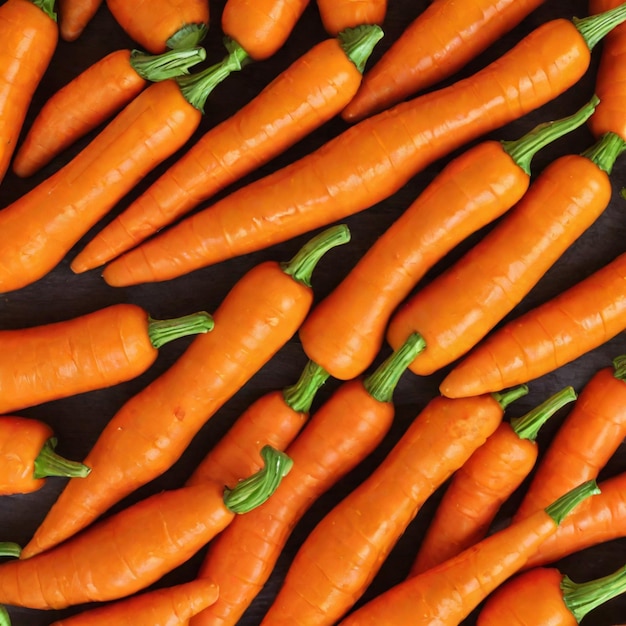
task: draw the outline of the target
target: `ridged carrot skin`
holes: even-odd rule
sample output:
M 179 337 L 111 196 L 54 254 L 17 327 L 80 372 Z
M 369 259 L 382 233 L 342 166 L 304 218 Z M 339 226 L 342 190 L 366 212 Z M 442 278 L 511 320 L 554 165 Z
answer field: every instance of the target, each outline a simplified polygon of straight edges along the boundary
M 342 113 L 343 120 L 355 122 L 392 106 L 426 88 L 432 86 L 453 74 L 519 23 L 545 0 L 466 0 L 461 11 L 456 0 L 434 0 L 412 21 L 376 63 L 367 72 L 358 93 Z
M 76 40 L 80 36 L 87 25 L 97 12 L 103 0 L 58 0 L 59 12 L 59 29 L 61 38 L 65 41 L 71 42 Z
M 387 10 L 387 0 L 317 0 L 317 5 L 324 28 L 330 35 L 336 35 L 347 28 L 351 28 L 365 24 L 376 24 L 382 27 Z

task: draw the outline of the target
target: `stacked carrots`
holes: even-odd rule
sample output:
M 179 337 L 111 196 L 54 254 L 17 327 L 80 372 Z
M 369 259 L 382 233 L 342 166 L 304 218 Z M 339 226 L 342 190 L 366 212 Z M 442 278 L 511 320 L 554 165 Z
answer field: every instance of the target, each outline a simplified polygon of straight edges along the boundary
M 625 185 L 626 106 L 621 93 L 626 4 L 616 0 L 559 2 L 483 0 L 390 3 L 379 0 L 230 0 L 210 6 L 206 0 L 100 1 L 0 0 L 0 15 L 19 10 L 38 18 L 18 32 L 4 19 L 0 71 L 0 149 L 0 292 L 0 423 L 6 432 L 1 467 L 20 468 L 21 483 L 0 494 L 0 624 L 210 624 L 382 623 L 377 611 L 399 624 L 405 599 L 449 572 L 472 585 L 467 554 L 410 572 L 427 530 L 439 534 L 436 513 L 447 478 L 465 480 L 480 466 L 487 519 L 470 542 L 508 562 L 479 594 L 468 593 L 450 626 L 499 622 L 496 588 L 523 597 L 504 577 L 554 564 L 553 580 L 591 581 L 623 566 L 611 541 L 626 536 L 622 426 L 625 360 L 626 282 L 622 189 Z M 71 82 L 115 52 L 132 73 L 123 99 L 131 112 L 148 103 L 123 131 L 93 120 L 62 149 L 29 169 L 19 166 L 27 145 L 57 139 L 50 123 L 31 133 L 57 104 L 49 97 Z M 495 483 L 492 447 L 501 439 L 510 454 L 517 442 L 499 435 L 561 388 L 572 405 L 543 425 L 520 476 L 500 476 L 506 495 L 487 493 Z M 366 371 L 393 393 L 394 419 L 386 405 L 382 427 L 361 403 L 372 387 Z M 164 344 L 157 335 L 192 310 L 202 324 Z M 594 610 L 597 626 L 613 626 L 624 611 L 624 596 Z M 174 75 L 140 74 L 128 62 L 175 59 Z M 582 484 L 587 499 L 561 518 L 551 503 Z M 418 341 L 402 369 L 387 377 L 386 366 L 407 339 Z M 521 508 L 542 482 L 551 490 L 540 502 L 550 515 Z M 103 83 L 78 99 L 104 106 L 115 89 Z M 195 99 L 194 86 L 208 72 L 216 76 L 210 100 Z M 390 76 L 399 89 L 367 104 L 362 98 Z M 181 86 L 193 101 L 173 108 L 163 94 Z M 400 328 L 396 323 L 412 302 L 421 302 L 420 317 Z M 37 469 L 44 457 L 69 471 L 47 474 Z M 24 426 L 29 446 L 20 447 L 10 428 Z M 41 56 L 29 76 L 30 55 L 17 58 L 35 45 Z M 401 50 L 418 32 L 417 60 Z M 271 499 L 249 515 L 239 506 L 242 491 L 251 508 Z M 597 205 L 578 226 L 578 214 L 595 199 Z M 409 360 L 435 365 L 403 371 Z M 83 324 L 80 336 L 66 331 L 71 322 Z M 491 320 L 474 332 L 481 311 Z M 65 586 L 79 577 L 94 584 Z M 116 143 L 133 133 L 142 141 Z M 114 536 L 119 554 L 108 554 Z

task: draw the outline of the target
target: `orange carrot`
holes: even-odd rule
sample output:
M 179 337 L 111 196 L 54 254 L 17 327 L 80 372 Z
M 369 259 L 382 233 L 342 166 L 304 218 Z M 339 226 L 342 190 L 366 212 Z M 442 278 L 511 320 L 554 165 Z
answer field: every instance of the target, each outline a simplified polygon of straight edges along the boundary
M 135 50 L 118 50 L 107 55 L 80 74 L 48 99 L 39 112 L 15 155 L 12 166 L 14 173 L 21 177 L 30 176 L 79 139 L 111 117 L 129 103 L 142 91 L 149 81 L 155 82 L 187 73 L 188 68 L 205 59 L 204 48 L 192 48 L 181 51 L 170 51 L 158 56 L 150 56 Z M 49 131 L 54 127 L 55 133 Z
M 195 207 L 201 202 L 279 154 L 336 115 L 355 93 L 361 78 L 362 67 L 372 48 L 383 34 L 379 27 L 361 27 L 319 43 L 299 58 L 247 104 L 223 122 L 210 130 L 125 210 L 100 231 L 74 259 L 71 265 L 73 271 L 82 272 L 107 262 L 141 242 Z
M 545 0 L 466 0 L 461 11 L 454 0 L 434 0 L 412 21 L 375 64 L 367 72 L 359 92 L 342 113 L 342 117 L 347 121 L 354 122 L 381 111 L 452 75 L 514 27 Z
M 530 517 L 510 525 L 434 568 L 400 583 L 364 605 L 341 622 L 341 626 L 360 626 L 364 625 L 389 626 L 419 625 L 457 626 L 495 589 L 519 570 L 542 542 L 556 532 L 563 518 L 582 501 L 590 495 L 599 493 L 594 481 L 584 484 L 561 498 L 544 510 L 539 511 Z
M 538 456 L 536 437 L 542 425 L 561 408 L 577 397 L 572 387 L 566 387 L 527 414 L 501 423 L 497 429 L 454 475 L 442 498 L 428 527 L 410 571 L 410 576 L 415 576 L 456 555 L 483 539 L 487 534 L 491 524 L 502 505 L 521 484 L 533 468 Z
M 308 155 L 238 190 L 204 210 L 195 213 L 167 231 L 115 260 L 104 269 L 104 277 L 109 284 L 118 286 L 172 278 L 201 267 L 272 245 L 367 208 L 393 194 L 425 165 L 474 138 L 520 116 L 550 100 L 576 82 L 589 66 L 590 50 L 604 33 L 626 18 L 626 5 L 618 9 L 578 21 L 554 20 L 542 25 L 496 61 L 470 77 L 451 86 L 404 103 L 351 127 Z
M 291 467 L 291 460 L 284 453 L 265 448 L 262 453 L 266 464 L 260 472 L 242 480 L 232 491 L 212 482 L 161 492 L 138 502 L 105 519 L 52 550 L 36 556 L 8 561 L 0 565 L 0 603 L 39 609 L 59 609 L 87 602 L 115 600 L 144 589 L 190 558 L 233 520 L 236 515 L 251 510 L 269 498 Z
M 382 27 L 387 10 L 387 0 L 317 0 L 317 5 L 325 30 L 332 35 L 336 35 L 345 29 L 365 24 L 376 24 Z
M 536 152 L 546 145 L 582 124 L 593 111 L 598 99 L 594 99 L 572 116 L 537 127 L 516 141 L 485 141 L 467 150 L 444 167 L 431 183 L 374 244 L 327 297 L 317 304 L 300 329 L 299 336 L 307 356 L 322 366 L 335 378 L 349 379 L 361 373 L 372 361 L 383 344 L 385 331 L 391 315 L 429 269 L 469 235 L 499 217 L 516 204 L 527 191 L 530 181 L 530 164 Z
M 80 36 L 87 25 L 97 12 L 103 0 L 59 0 L 58 4 L 59 8 L 59 30 L 62 39 L 69 42 L 75 41 Z
M 348 381 L 338 388 L 315 413 L 303 431 L 287 449 L 287 454 L 293 461 L 293 469 L 269 501 L 255 511 L 237 520 L 212 543 L 198 574 L 213 580 L 220 586 L 220 598 L 214 605 L 191 620 L 190 626 L 235 625 L 271 574 L 284 546 L 297 523 L 319 497 L 351 470 L 378 446 L 391 427 L 394 415 L 393 392 L 407 365 L 418 351 L 424 349 L 424 341 L 414 334 L 401 349 L 389 357 L 365 379 Z
M 40 420 L 13 416 L 0 416 L 0 495 L 22 494 L 37 491 L 44 486 L 46 478 L 51 476 L 72 477 L 84 477 L 90 472 L 89 468 L 83 464 L 65 459 L 54 452 L 57 440 L 49 426 Z
M 452 475 L 496 429 L 502 418 L 504 406 L 527 390 L 518 388 L 500 397 L 487 396 L 475 397 L 458 402 L 438 396 L 431 400 L 412 423 L 392 450 L 372 474 L 328 513 L 307 537 L 294 558 L 278 594 L 262 622 L 263 626 L 334 624 L 353 606 L 371 582 L 389 553 L 427 498 Z
M 54 11 L 54 0 L 7 0 L 0 8 L 0 109 L 0 181 L 2 181 L 8 169 L 33 95 L 50 63 L 58 42 L 58 28 Z
M 209 333 L 197 336 L 172 366 L 124 404 L 106 426 L 84 461 L 93 470 L 87 478 L 76 481 L 70 480 L 24 550 L 24 556 L 30 556 L 62 541 L 90 523 L 111 506 L 140 486 L 160 475 L 177 460 L 206 421 L 234 394 L 293 336 L 311 306 L 313 295 L 309 280 L 315 264 L 328 249 L 347 240 L 348 230 L 339 225 L 318 235 L 286 264 L 267 261 L 256 266 L 239 279 L 214 313 L 215 328 Z M 89 484 L 79 485 L 83 480 L 89 480 Z
M 608 206 L 612 195 L 612 185 L 609 177 L 614 161 L 626 145 L 617 135 L 608 134 L 581 155 L 566 155 L 558 158 L 546 167 L 514 209 L 461 259 L 406 301 L 393 315 L 387 329 L 387 339 L 392 347 L 399 345 L 410 332 L 417 331 L 425 337 L 428 347 L 409 368 L 418 375 L 431 374 L 465 354 L 475 345 L 514 308 L 569 247 L 577 239 L 589 228 Z
M 155 320 L 140 306 L 122 303 L 108 306 L 68 320 L 26 328 L 0 331 L 0 338 L 3 348 L 0 355 L 0 414 L 85 392 L 108 387 L 135 378 L 147 370 L 156 360 L 159 348 L 166 343 L 189 335 L 208 332 L 213 328 L 213 320 L 205 311 L 170 320 Z

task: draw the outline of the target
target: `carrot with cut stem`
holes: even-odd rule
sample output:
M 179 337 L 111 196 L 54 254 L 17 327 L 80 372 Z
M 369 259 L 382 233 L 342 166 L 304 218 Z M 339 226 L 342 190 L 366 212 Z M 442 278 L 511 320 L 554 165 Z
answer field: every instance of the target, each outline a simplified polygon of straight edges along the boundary
M 197 336 L 174 364 L 121 407 L 104 429 L 84 461 L 92 468 L 86 486 L 70 480 L 25 548 L 22 555 L 29 556 L 47 549 L 84 528 L 110 507 L 142 485 L 159 476 L 177 460 L 206 421 L 256 373 L 294 334 L 310 308 L 313 297 L 310 281 L 312 271 L 325 252 L 349 240 L 349 230 L 344 226 L 336 226 L 315 236 L 287 263 L 267 261 L 252 268 L 233 286 L 213 315 L 215 326 L 210 333 Z
M 129 206 L 98 233 L 72 261 L 71 267 L 74 272 L 83 272 L 105 263 L 138 244 L 195 207 L 201 202 L 279 154 L 336 115 L 355 93 L 362 76 L 362 68 L 373 47 L 383 34 L 380 28 L 367 26 L 350 30 L 315 45 L 276 78 L 252 100 L 223 122 L 208 131 L 174 164 Z
M 387 0 L 317 0 L 317 5 L 324 28 L 330 35 L 336 35 L 345 29 L 365 24 L 376 24 L 382 27 L 387 11 Z
M 299 330 L 300 341 L 306 354 L 321 365 L 335 378 L 349 379 L 361 373 L 371 362 L 383 344 L 386 328 L 392 314 L 429 269 L 469 235 L 505 213 L 523 197 L 530 184 L 530 164 L 538 150 L 584 123 L 592 113 L 598 101 L 594 98 L 574 115 L 538 126 L 516 141 L 484 141 L 466 151 L 449 163 L 391 226 L 385 231 L 328 296 L 316 305 Z
M 188 73 L 188 68 L 204 60 L 206 55 L 203 48 L 192 48 L 179 51 L 169 51 L 157 56 L 152 56 L 138 51 L 121 49 L 108 54 L 76 77 L 49 98 L 40 110 L 15 154 L 12 165 L 13 172 L 20 177 L 27 177 L 32 175 L 56 156 L 126 106 L 151 82 L 156 82 Z M 52 127 L 56 132 L 50 133 Z
M 566 387 L 525 415 L 501 423 L 497 429 L 454 475 L 442 498 L 428 527 L 410 571 L 410 576 L 415 576 L 445 561 L 482 540 L 486 535 L 501 506 L 525 480 L 535 465 L 538 456 L 537 435 L 542 425 L 565 405 L 576 399 L 576 394 L 572 387 Z
M 543 24 L 496 61 L 473 75 L 451 86 L 399 105 L 349 128 L 310 154 L 238 190 L 204 210 L 186 218 L 160 235 L 121 256 L 106 267 L 103 276 L 109 284 L 117 286 L 168 279 L 223 260 L 264 248 L 365 209 L 393 194 L 423 167 L 472 139 L 515 119 L 557 96 L 578 80 L 588 68 L 590 51 L 603 35 L 626 18 L 626 4 L 616 10 L 573 22 L 558 19 Z M 357 155 L 356 160 L 345 155 Z
M 103 0 L 59 0 L 58 4 L 59 8 L 59 30 L 61 38 L 65 41 L 70 42 L 75 41 L 80 36 L 87 25 L 97 12 L 101 5 Z
M 168 320 L 154 320 L 141 306 L 120 302 L 68 320 L 20 329 L 0 331 L 0 341 L 4 349 L 0 352 L 0 414 L 7 412 L 110 386 L 135 378 L 147 370 L 156 360 L 159 348 L 169 342 L 186 336 L 209 332 L 213 327 L 213 320 L 207 312 L 200 312 Z
M 612 185 L 609 177 L 614 161 L 624 149 L 626 142 L 616 135 L 609 133 L 582 154 L 560 156 L 544 169 L 521 200 L 503 220 L 457 262 L 403 303 L 391 317 L 386 335 L 391 347 L 398 346 L 413 330 L 421 332 L 429 348 L 411 364 L 410 369 L 418 375 L 431 374 L 461 357 L 475 345 L 512 310 L 573 243 L 590 227 L 608 206 L 612 195 Z
M 395 353 L 390 356 L 364 379 L 356 379 L 342 384 L 315 413 L 303 431 L 287 449 L 287 454 L 293 461 L 293 469 L 268 502 L 258 509 L 237 520 L 212 543 L 200 569 L 199 575 L 213 580 L 220 586 L 220 597 L 214 605 L 191 620 L 190 626 L 235 625 L 268 579 L 293 529 L 305 513 L 319 497 L 369 455 L 380 443 L 391 427 L 394 415 L 393 392 L 406 368 L 416 353 L 425 347 L 421 337 L 414 335 Z
M 580 486 L 563 496 L 544 510 L 540 510 L 530 517 L 510 525 L 450 559 L 419 575 L 408 579 L 376 597 L 340 622 L 341 626 L 359 626 L 368 624 L 402 626 L 407 625 L 416 626 L 420 625 L 457 626 L 494 590 L 519 570 L 542 542 L 555 533 L 563 519 L 582 502 L 599 493 L 595 480 Z
M 391 451 L 372 474 L 333 508 L 317 525 L 302 544 L 290 566 L 279 592 L 262 621 L 263 626 L 335 624 L 354 604 L 366 590 L 388 555 L 427 498 L 450 477 L 497 428 L 503 417 L 504 407 L 528 390 L 524 388 L 516 388 L 500 396 L 490 395 L 455 401 L 438 396 L 431 400 L 412 423 Z
M 212 482 L 165 491 L 146 498 L 101 521 L 54 549 L 36 556 L 8 561 L 0 565 L 0 603 L 39 609 L 58 609 L 88 602 L 116 600 L 144 589 L 186 561 L 231 523 L 236 515 L 248 512 L 268 499 L 291 468 L 291 460 L 284 453 L 265 447 L 262 452 L 265 462 L 263 470 L 241 481 L 232 491 Z

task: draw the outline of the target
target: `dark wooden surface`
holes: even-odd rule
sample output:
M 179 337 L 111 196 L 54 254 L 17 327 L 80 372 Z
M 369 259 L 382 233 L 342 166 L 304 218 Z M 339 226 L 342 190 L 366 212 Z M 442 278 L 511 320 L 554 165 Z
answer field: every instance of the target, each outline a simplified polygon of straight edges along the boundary
M 105 285 L 97 270 L 77 277 L 69 270 L 69 262 L 89 238 L 88 234 L 52 273 L 29 287 L 0 296 L 0 328 L 18 328 L 70 318 L 115 302 L 132 302 L 146 307 L 154 317 L 169 317 L 199 309 L 214 310 L 235 281 L 252 266 L 264 259 L 287 259 L 309 238 L 308 234 L 269 249 L 211 267 L 166 283 L 115 289 Z M 126 400 L 166 369 L 188 345 L 185 340 L 162 347 L 159 359 L 147 373 L 128 383 L 24 410 L 19 413 L 47 421 L 59 435 L 59 452 L 71 458 L 83 458 L 108 420 Z M 445 371 L 423 379 L 406 373 L 396 390 L 397 417 L 391 432 L 379 449 L 318 502 L 297 527 L 267 585 L 240 623 L 244 626 L 257 625 L 278 588 L 295 550 L 318 520 L 377 465 L 422 407 L 437 393 L 437 387 Z M 306 360 L 296 336 L 233 398 L 207 423 L 177 464 L 157 480 L 135 493 L 115 509 L 163 489 L 180 486 L 209 448 L 251 402 L 268 391 L 282 388 L 295 380 Z M 594 226 L 579 239 L 512 314 L 510 318 L 560 292 L 623 252 L 626 228 L 624 202 L 616 194 L 626 181 L 626 164 L 620 160 L 613 172 L 615 194 L 611 205 Z M 327 294 L 374 241 L 438 172 L 451 155 L 421 172 L 393 197 L 345 221 L 351 228 L 353 241 L 327 255 L 315 272 L 313 284 L 317 299 Z M 250 65 L 214 90 L 197 137 L 248 101 L 275 76 L 314 43 L 326 37 L 313 1 L 283 49 L 270 60 Z M 108 51 L 133 46 L 103 5 L 80 39 L 73 43 L 60 42 L 50 67 L 35 96 L 25 124 L 27 129 L 39 108 L 51 94 Z M 511 415 L 521 414 L 567 384 L 580 391 L 592 374 L 626 349 L 626 338 L 622 335 L 589 354 L 532 384 L 530 393 L 509 410 Z M 63 486 L 61 479 L 52 479 L 39 493 L 0 498 L 0 539 L 26 543 Z M 576 86 L 545 106 L 489 136 L 499 139 L 516 139 L 538 123 L 570 114 L 591 97 L 601 48 L 595 50 L 590 70 Z M 426 503 L 367 592 L 365 600 L 403 579 L 441 493 L 441 489 Z M 587 15 L 587 0 L 550 0 L 459 74 L 469 75 L 512 46 L 531 29 L 552 18 Z M 584 580 L 607 574 L 624 563 L 626 540 L 619 540 L 575 554 L 558 564 L 575 580 Z M 390 0 L 385 36 L 371 57 L 373 61 L 428 4 L 427 0 Z M 240 183 L 248 182 L 311 151 L 347 127 L 337 118 Z M 90 139 L 86 138 L 35 177 L 25 181 L 8 174 L 0 187 L 0 206 L 6 206 L 69 159 Z M 585 150 L 594 141 L 585 126 L 538 154 L 533 167 L 535 174 L 558 155 Z M 39 626 L 78 611 L 80 606 L 59 613 L 9 608 L 15 626 Z M 626 595 L 596 610 L 583 624 L 610 625 L 625 621 Z M 208 61 L 214 62 L 223 56 L 219 20 L 223 2 L 212 2 L 212 24 L 206 44 Z M 157 583 L 155 587 L 192 579 L 205 551 Z M 622 447 L 601 475 L 608 476 L 626 470 L 626 452 Z M 544 448 L 567 412 L 562 410 L 543 430 L 538 443 Z M 423 280 L 427 281 L 470 245 L 480 233 L 455 250 Z M 110 214 L 120 210 L 173 160 L 162 165 Z M 318 395 L 313 409 L 329 396 L 338 383 L 330 380 Z M 498 520 L 505 521 L 519 500 L 521 489 L 504 507 Z M 378 360 L 389 353 L 385 346 Z

